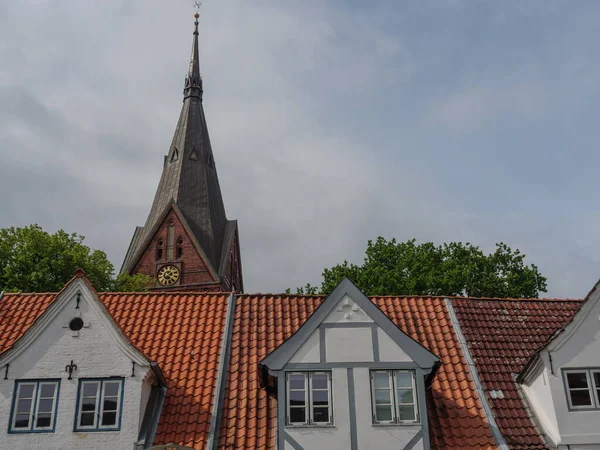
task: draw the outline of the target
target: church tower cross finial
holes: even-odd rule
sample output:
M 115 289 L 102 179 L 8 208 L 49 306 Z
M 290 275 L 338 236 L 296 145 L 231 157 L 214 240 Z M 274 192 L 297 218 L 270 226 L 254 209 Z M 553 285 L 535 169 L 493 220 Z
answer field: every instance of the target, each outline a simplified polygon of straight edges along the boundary
M 185 80 L 184 93 L 184 99 L 190 97 L 198 97 L 202 101 L 203 85 L 199 67 L 199 63 L 198 26 L 199 10 L 201 3 L 197 1 L 194 2 L 194 7 L 196 11 L 194 15 L 195 20 L 194 25 L 193 42 L 188 73 Z

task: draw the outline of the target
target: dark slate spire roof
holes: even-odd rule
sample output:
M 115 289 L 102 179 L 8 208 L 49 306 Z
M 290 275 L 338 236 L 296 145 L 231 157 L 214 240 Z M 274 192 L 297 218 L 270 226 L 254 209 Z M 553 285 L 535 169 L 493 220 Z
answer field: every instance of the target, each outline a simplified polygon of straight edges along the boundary
M 196 16 L 189 70 L 185 80 L 183 105 L 169 151 L 165 157 L 163 171 L 151 210 L 144 227 L 137 230 L 131 243 L 122 268 L 122 272 L 130 271 L 146 245 L 165 210 L 172 200 L 177 204 L 194 235 L 215 271 L 220 274 L 221 270 L 222 252 L 227 251 L 222 247 L 227 228 L 231 228 L 235 222 L 227 220 L 211 146 L 202 101 L 203 89 L 199 66 L 198 35 L 198 14 Z

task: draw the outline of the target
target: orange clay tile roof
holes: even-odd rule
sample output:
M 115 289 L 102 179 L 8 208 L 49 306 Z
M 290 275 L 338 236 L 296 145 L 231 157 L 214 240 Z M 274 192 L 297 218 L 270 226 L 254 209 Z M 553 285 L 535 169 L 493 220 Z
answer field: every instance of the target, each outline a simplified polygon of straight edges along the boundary
M 258 364 L 262 359 L 296 332 L 323 300 L 321 296 L 277 296 L 259 295 L 237 295 L 226 390 L 223 407 L 219 448 L 224 450 L 237 449 L 273 449 L 275 445 L 276 400 L 264 390 L 260 388 Z M 442 298 L 398 297 L 382 297 L 371 299 L 396 325 L 439 357 L 442 362 L 427 397 L 432 449 L 492 449 L 496 446 L 478 399 L 472 379 Z
M 510 448 L 516 450 L 547 448 L 536 431 L 517 390 L 514 378 L 523 368 L 535 351 L 539 350 L 555 332 L 567 324 L 581 305 L 582 300 L 559 300 L 553 299 L 527 300 L 486 299 L 482 300 L 453 298 L 452 303 L 476 365 L 484 390 L 502 390 L 505 399 L 492 399 L 488 394 L 488 399 L 501 432 Z
M 168 388 L 154 444 L 176 443 L 202 450 L 206 444 L 214 397 L 214 393 L 229 294 L 141 293 L 100 293 L 99 297 L 121 328 L 136 347 L 158 364 L 166 379 Z M 7 350 L 26 331 L 54 300 L 57 294 L 5 294 L 0 301 L 0 352 Z

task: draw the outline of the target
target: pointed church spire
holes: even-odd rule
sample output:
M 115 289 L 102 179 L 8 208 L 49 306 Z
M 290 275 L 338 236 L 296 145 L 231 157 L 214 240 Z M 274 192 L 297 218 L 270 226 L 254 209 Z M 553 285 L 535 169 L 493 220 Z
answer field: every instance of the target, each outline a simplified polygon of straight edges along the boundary
M 166 214 L 173 208 L 186 224 L 186 231 L 193 239 L 194 246 L 201 252 L 209 271 L 219 280 L 227 278 L 231 284 L 228 288 L 242 289 L 241 273 L 233 277 L 230 261 L 236 260 L 231 255 L 239 253 L 239 244 L 237 240 L 237 222 L 227 219 L 221 192 L 202 101 L 202 80 L 199 67 L 198 22 L 199 15 L 196 11 L 195 17 L 192 50 L 188 72 L 185 82 L 183 103 L 178 122 L 164 161 L 163 171 L 149 215 L 144 226 L 136 230 L 121 271 L 131 273 L 148 273 L 154 275 L 153 269 L 140 269 L 137 262 L 152 260 L 159 253 L 164 260 L 164 254 L 151 246 L 159 237 L 163 231 Z M 191 257 L 188 252 L 183 255 L 182 268 L 183 284 L 201 276 L 202 271 L 196 262 L 185 259 Z M 178 253 L 169 250 L 169 243 L 167 238 L 167 258 Z
M 199 15 L 197 11 L 194 15 L 195 19 L 194 25 L 193 42 L 188 73 L 185 80 L 184 95 L 184 99 L 191 96 L 199 97 L 202 101 L 203 88 L 202 83 L 202 78 L 200 74 L 199 63 L 198 27 L 199 23 L 198 22 Z

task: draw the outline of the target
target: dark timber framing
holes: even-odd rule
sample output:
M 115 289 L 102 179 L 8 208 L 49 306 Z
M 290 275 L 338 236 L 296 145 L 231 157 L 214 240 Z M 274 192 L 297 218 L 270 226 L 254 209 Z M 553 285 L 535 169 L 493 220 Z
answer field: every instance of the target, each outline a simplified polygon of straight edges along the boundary
M 300 328 L 296 333 L 261 361 L 260 365 L 265 366 L 272 371 L 280 371 L 286 366 L 292 357 L 318 327 L 341 327 L 345 328 L 354 327 L 365 327 L 364 323 L 357 324 L 353 323 L 335 324 L 322 324 L 323 321 L 346 294 L 375 322 L 369 322 L 367 326 L 379 326 L 399 347 L 403 349 L 412 360 L 416 362 L 418 366 L 424 369 L 431 369 L 439 360 L 435 355 L 403 332 L 348 279 L 344 278 L 334 290 Z
M 414 370 L 420 423 L 413 425 L 375 425 L 369 422 L 369 426 L 412 426 L 419 431 L 407 444 L 406 448 L 411 449 L 422 439 L 424 449 L 429 449 L 430 444 L 425 389 L 425 376 L 435 371 L 439 363 L 439 359 L 420 344 L 404 333 L 348 279 L 344 279 L 300 328 L 297 332 L 260 362 L 260 367 L 266 367 L 271 375 L 277 378 L 277 448 L 283 449 L 286 442 L 295 449 L 302 449 L 302 442 L 297 442 L 286 430 L 286 373 L 296 371 L 332 371 L 332 397 L 335 393 L 336 374 L 335 369 L 345 370 L 348 393 L 348 399 L 350 435 L 350 450 L 358 450 L 359 444 L 357 417 L 357 407 L 366 407 L 356 403 L 355 369 L 380 370 Z M 327 329 L 371 329 L 373 361 L 345 362 L 327 362 Z M 374 321 L 338 323 L 322 323 L 325 319 L 346 294 Z M 382 329 L 413 361 L 387 362 L 380 362 L 379 329 Z M 314 332 L 318 333 L 319 350 L 318 362 L 290 363 L 291 359 Z M 370 391 L 370 386 L 362 386 L 361 388 Z M 333 399 L 332 408 L 337 403 Z

